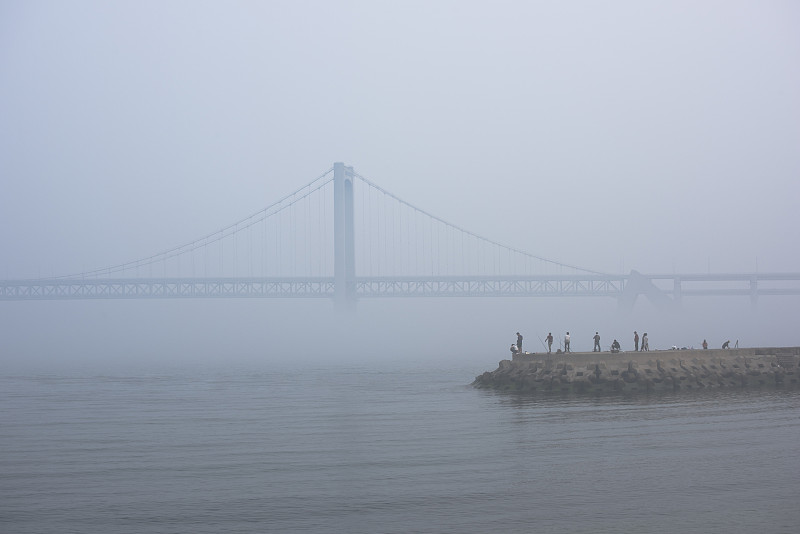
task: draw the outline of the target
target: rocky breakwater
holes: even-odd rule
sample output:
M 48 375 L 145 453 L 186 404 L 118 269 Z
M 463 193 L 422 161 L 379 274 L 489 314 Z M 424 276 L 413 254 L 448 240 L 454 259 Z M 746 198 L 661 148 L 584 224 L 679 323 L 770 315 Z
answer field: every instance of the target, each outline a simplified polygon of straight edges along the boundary
M 647 391 L 667 391 L 730 387 L 767 388 L 800 386 L 800 347 L 780 347 L 721 350 L 675 350 L 640 352 L 602 353 L 589 353 L 517 354 L 510 360 L 500 360 L 498 369 L 478 376 L 472 384 L 477 387 L 512 391 L 593 393 Z

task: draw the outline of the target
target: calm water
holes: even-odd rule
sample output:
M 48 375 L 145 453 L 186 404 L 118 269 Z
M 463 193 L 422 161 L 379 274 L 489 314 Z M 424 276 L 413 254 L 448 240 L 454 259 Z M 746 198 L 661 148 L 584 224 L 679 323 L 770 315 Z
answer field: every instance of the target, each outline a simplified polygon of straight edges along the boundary
M 800 524 L 798 453 L 800 449 L 800 392 L 725 391 L 625 398 L 524 397 L 476 390 L 466 385 L 477 375 L 496 366 L 491 361 L 482 366 L 443 367 L 396 364 L 280 369 L 262 367 L 153 369 L 100 375 L 90 373 L 20 374 L 0 376 L 0 532 L 160 533 L 281 532 L 406 533 L 563 532 L 743 532 L 797 532 Z

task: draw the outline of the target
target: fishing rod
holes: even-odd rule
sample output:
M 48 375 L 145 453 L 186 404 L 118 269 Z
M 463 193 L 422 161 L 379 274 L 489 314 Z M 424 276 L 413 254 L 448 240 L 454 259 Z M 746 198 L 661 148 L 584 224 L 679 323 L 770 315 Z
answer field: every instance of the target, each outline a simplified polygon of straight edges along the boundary
M 547 347 L 541 337 L 537 334 L 537 338 L 541 341 L 540 342 L 545 350 L 547 349 Z

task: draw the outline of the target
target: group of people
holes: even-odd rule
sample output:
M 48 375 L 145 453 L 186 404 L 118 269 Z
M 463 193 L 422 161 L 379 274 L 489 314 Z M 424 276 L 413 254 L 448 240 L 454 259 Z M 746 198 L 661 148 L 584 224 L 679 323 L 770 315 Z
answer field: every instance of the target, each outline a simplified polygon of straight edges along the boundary
M 522 353 L 522 349 L 523 337 L 519 332 L 516 333 L 517 339 L 516 344 L 512 344 L 510 349 L 512 354 Z
M 518 331 L 516 334 L 517 338 L 516 343 L 511 345 L 510 350 L 513 354 L 523 353 L 522 347 L 523 343 L 523 337 Z M 592 341 L 594 341 L 593 352 L 602 352 L 599 332 L 596 331 Z M 649 351 L 649 345 L 648 334 L 644 333 L 641 338 L 641 351 Z M 571 353 L 570 344 L 570 333 L 567 331 L 564 337 L 564 347 L 563 352 L 567 353 Z M 545 339 L 548 353 L 552 353 L 552 346 L 554 339 L 552 333 L 548 333 Z M 611 345 L 610 351 L 615 353 L 620 352 L 621 348 L 620 344 L 615 338 Z M 634 330 L 634 339 L 635 351 L 640 351 L 640 338 L 638 332 Z
M 641 351 L 649 351 L 649 342 L 648 335 L 645 331 L 641 338 Z M 596 332 L 594 338 L 594 343 L 593 352 L 602 352 L 600 344 L 600 339 L 599 332 Z M 621 346 L 618 340 L 614 339 L 611 345 L 610 351 L 613 353 L 617 353 L 621 351 Z M 635 351 L 640 351 L 640 337 L 637 331 L 634 331 L 634 341 Z
M 637 331 L 634 331 L 634 351 L 650 351 L 648 334 L 644 332 L 641 338 L 641 350 L 640 347 L 640 337 Z M 593 352 L 601 352 L 602 350 L 600 346 L 600 337 L 598 332 L 596 332 L 594 338 L 594 345 Z M 621 345 L 615 338 L 611 345 L 610 351 L 613 353 L 617 353 L 621 351 Z
M 645 331 L 642 336 L 641 341 L 641 351 L 650 351 L 648 335 Z M 640 339 L 637 331 L 634 331 L 634 339 L 635 351 L 640 351 L 639 343 Z
M 522 349 L 523 337 L 519 332 L 516 333 L 517 339 L 516 344 L 512 344 L 510 349 L 512 354 L 523 353 Z M 546 340 L 548 351 L 550 354 L 552 350 L 553 339 L 552 333 L 548 333 Z M 568 331 L 565 336 L 565 352 L 569 352 L 569 344 L 570 340 L 569 333 Z
M 649 340 L 646 332 L 640 337 L 636 330 L 633 334 L 634 347 L 634 351 L 649 351 Z M 522 354 L 523 336 L 517 331 L 517 337 L 516 344 L 512 344 L 510 349 L 513 354 Z M 599 332 L 596 331 L 593 337 L 593 352 L 602 352 Z M 548 354 L 552 352 L 552 346 L 554 339 L 552 333 L 548 333 L 545 339 L 546 346 Z M 563 352 L 570 353 L 570 333 L 566 332 L 563 340 L 564 344 Z M 610 347 L 610 352 L 617 353 L 621 351 L 621 345 L 615 338 Z M 729 339 L 722 344 L 722 349 L 730 349 Z M 708 349 L 708 342 L 704 339 L 702 345 L 702 349 Z M 738 339 L 735 346 L 738 348 Z

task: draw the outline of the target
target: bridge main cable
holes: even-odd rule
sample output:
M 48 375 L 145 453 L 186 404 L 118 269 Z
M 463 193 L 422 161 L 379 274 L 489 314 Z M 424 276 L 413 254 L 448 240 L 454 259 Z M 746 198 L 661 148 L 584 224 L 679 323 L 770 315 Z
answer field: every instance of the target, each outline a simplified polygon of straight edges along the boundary
M 37 278 L 32 280 L 42 280 L 49 279 L 53 280 L 83 278 L 94 276 L 109 275 L 113 273 L 123 272 L 130 269 L 146 266 L 175 257 L 219 241 L 242 230 L 246 229 L 292 206 L 325 186 L 333 180 L 332 176 L 313 187 L 313 185 L 332 173 L 333 166 L 307 184 L 266 207 L 234 223 L 228 225 L 203 237 L 147 257 L 104 268 L 67 275 L 63 275 L 46 278 Z M 271 214 L 267 212 L 277 206 L 282 206 Z M 287 200 L 296 197 L 285 206 L 280 205 Z M 305 191 L 301 196 L 296 196 Z
M 396 195 L 386 190 L 360 174 L 354 172 L 353 176 L 387 196 L 415 211 L 424 215 L 457 231 L 461 232 L 474 238 L 489 244 L 526 257 L 558 266 L 597 275 L 606 276 L 607 273 L 600 272 L 561 262 L 541 257 L 516 248 L 505 245 L 493 240 L 477 234 L 445 220 L 402 199 Z

